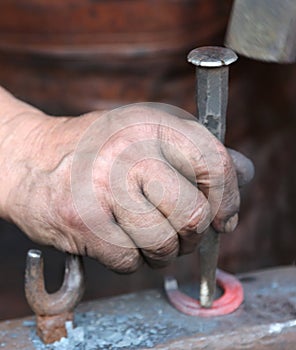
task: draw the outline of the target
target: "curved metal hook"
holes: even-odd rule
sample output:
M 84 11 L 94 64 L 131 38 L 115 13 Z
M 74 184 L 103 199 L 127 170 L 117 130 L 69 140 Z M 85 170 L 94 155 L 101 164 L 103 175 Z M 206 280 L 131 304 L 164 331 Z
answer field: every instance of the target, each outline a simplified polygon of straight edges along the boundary
M 50 294 L 46 291 L 44 281 L 43 262 L 42 251 L 33 249 L 27 253 L 25 280 L 25 292 L 28 303 L 34 312 L 38 315 L 57 315 L 67 311 L 72 311 L 81 299 L 84 291 L 84 274 L 82 261 L 81 257 L 69 254 L 67 256 L 65 266 L 64 280 L 62 286 L 57 292 Z

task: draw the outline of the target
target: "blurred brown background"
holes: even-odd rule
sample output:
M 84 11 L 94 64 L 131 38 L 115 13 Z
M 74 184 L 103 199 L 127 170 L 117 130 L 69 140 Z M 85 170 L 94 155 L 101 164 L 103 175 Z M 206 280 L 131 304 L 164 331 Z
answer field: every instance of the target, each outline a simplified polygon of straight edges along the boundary
M 57 0 L 2 0 L 0 6 L 0 84 L 21 98 L 55 115 L 74 115 L 95 109 L 108 108 L 139 101 L 159 101 L 176 105 L 194 112 L 194 70 L 186 61 L 187 52 L 194 47 L 206 45 L 222 45 L 232 2 L 228 0 L 83 0 L 71 0 L 64 2 Z M 256 176 L 253 182 L 243 190 L 240 226 L 233 235 L 224 236 L 220 257 L 220 267 L 232 272 L 244 271 L 282 264 L 295 264 L 296 258 L 296 168 L 295 164 L 296 114 L 296 65 L 281 65 L 261 63 L 241 58 L 231 70 L 227 133 L 227 145 L 244 153 L 254 161 L 256 168 Z M 11 225 L 1 221 L 0 232 L 0 319 L 18 317 L 31 313 L 25 301 L 23 287 L 23 276 L 27 249 L 37 246 Z M 85 298 L 90 299 L 153 287 L 161 287 L 163 271 L 156 271 L 144 268 L 132 276 L 121 276 L 108 271 L 97 262 L 85 258 L 87 274 L 87 290 Z M 63 271 L 63 255 L 49 248 L 41 247 L 45 254 L 45 265 L 48 287 L 51 292 L 59 286 Z M 197 259 L 195 255 L 181 258 L 170 268 L 181 281 L 191 280 L 197 276 Z

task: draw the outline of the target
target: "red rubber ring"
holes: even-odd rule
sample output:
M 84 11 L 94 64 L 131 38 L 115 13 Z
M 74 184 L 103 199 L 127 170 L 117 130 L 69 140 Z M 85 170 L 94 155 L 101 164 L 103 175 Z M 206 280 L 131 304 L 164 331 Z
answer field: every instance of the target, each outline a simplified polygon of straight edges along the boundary
M 208 309 L 206 308 L 202 308 L 199 301 L 179 291 L 177 283 L 174 278 L 168 277 L 165 280 L 165 290 L 168 298 L 172 305 L 178 310 L 183 313 L 191 316 L 210 317 L 227 315 L 237 310 L 242 303 L 244 298 L 243 288 L 241 283 L 236 277 L 221 270 L 217 270 L 217 284 L 222 288 L 224 292 L 222 296 L 214 301 L 212 307 Z

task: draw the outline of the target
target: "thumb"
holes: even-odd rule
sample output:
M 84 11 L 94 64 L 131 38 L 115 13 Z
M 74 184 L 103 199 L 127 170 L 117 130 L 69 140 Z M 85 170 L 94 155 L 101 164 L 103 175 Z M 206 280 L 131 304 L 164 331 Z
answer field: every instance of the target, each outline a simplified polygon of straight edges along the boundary
M 232 149 L 228 148 L 228 152 L 232 159 L 235 167 L 238 180 L 238 183 L 239 187 L 242 187 L 248 183 L 253 179 L 255 172 L 255 170 L 253 162 L 248 158 L 242 154 Z

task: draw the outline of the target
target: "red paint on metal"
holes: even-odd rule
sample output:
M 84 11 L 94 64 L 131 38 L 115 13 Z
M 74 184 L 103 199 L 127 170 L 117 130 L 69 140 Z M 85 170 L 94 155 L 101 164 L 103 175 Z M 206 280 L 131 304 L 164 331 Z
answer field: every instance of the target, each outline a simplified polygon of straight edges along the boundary
M 185 314 L 193 316 L 208 317 L 220 316 L 229 314 L 237 310 L 242 303 L 244 298 L 244 295 L 242 285 L 236 277 L 221 270 L 217 270 L 217 283 L 223 290 L 223 295 L 219 298 L 214 301 L 212 307 L 208 309 L 201 307 L 199 301 L 183 293 L 178 289 L 177 284 L 175 284 L 176 288 L 165 288 L 168 298 L 171 303 L 176 309 Z

